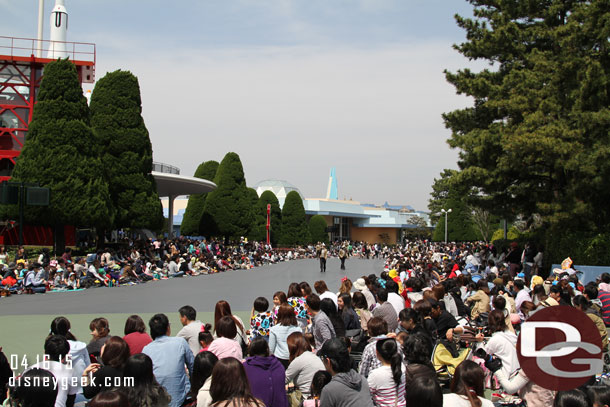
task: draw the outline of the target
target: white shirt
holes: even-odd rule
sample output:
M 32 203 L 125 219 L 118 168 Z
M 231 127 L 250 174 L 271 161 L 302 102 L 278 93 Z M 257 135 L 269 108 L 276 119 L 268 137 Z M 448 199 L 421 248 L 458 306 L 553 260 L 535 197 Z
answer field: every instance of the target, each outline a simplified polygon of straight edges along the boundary
M 454 393 L 443 394 L 443 407 L 471 407 L 471 404 L 469 400 L 466 396 L 459 395 Z M 494 407 L 494 404 L 490 400 L 480 397 L 479 398 L 482 403 L 482 407 Z
M 335 304 L 338 310 L 337 299 L 337 295 L 329 291 L 325 291 L 324 293 L 320 294 L 319 298 L 322 300 L 326 298 L 330 298 Z
M 404 298 L 400 296 L 400 295 L 393 292 L 389 292 L 391 293 L 388 293 L 388 302 L 392 305 L 395 310 L 397 315 L 405 308 L 405 302 Z
M 515 304 L 517 311 L 522 319 L 524 319 L 524 317 L 522 313 L 520 308 L 524 301 L 532 301 L 532 300 L 529 294 L 525 288 L 521 290 L 520 290 L 515 297 Z
M 485 350 L 488 354 L 497 356 L 502 362 L 502 370 L 509 378 L 520 366 L 516 349 L 517 337 L 515 333 L 508 331 L 502 332 L 495 332 L 485 346 Z
M 81 377 L 83 373 L 87 366 L 91 364 L 90 358 L 85 342 L 68 340 L 70 347 L 70 354 L 72 358 L 73 372 L 74 376 Z M 80 385 L 78 388 L 78 393 L 82 393 L 82 388 Z
M 65 407 L 68 395 L 74 395 L 78 393 L 79 386 L 73 386 L 72 380 L 76 380 L 80 384 L 81 375 L 75 376 L 73 369 L 70 369 L 68 365 L 55 361 L 50 361 L 41 362 L 34 365 L 30 368 L 38 368 L 47 370 L 53 374 L 57 380 L 57 388 L 58 392 L 55 401 L 55 407 Z M 71 379 L 74 375 L 75 379 Z

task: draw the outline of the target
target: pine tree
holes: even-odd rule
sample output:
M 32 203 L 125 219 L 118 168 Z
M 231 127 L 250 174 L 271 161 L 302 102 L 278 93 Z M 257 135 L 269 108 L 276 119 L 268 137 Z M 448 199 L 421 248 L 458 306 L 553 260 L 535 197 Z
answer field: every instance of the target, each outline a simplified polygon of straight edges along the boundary
M 326 244 L 329 244 L 328 233 L 326 232 L 327 224 L 325 218 L 321 215 L 314 215 L 309 221 L 309 225 L 308 225 L 312 243 L 322 242 Z
M 476 188 L 480 206 L 504 218 L 519 215 L 529 219 L 536 214 L 541 215 L 545 226 L 560 231 L 555 237 L 566 236 L 568 230 L 578 230 L 588 234 L 607 230 L 610 220 L 608 180 L 610 176 L 610 52 L 607 23 L 610 16 L 609 1 L 565 0 L 528 1 L 468 0 L 474 7 L 474 18 L 456 17 L 458 25 L 466 31 L 466 41 L 455 48 L 468 59 L 490 62 L 493 66 L 476 73 L 466 68 L 455 73 L 446 73 L 447 80 L 454 85 L 458 93 L 474 98 L 474 106 L 444 114 L 445 124 L 452 131 L 449 146 L 459 149 L 459 179 L 462 184 Z
M 448 215 L 447 219 L 448 241 L 454 241 L 458 242 L 467 241 L 475 241 L 481 238 L 474 228 L 471 218 L 471 215 L 466 204 L 461 199 L 449 196 L 446 202 L 446 209 L 453 210 Z M 433 235 L 433 241 L 444 241 L 445 229 L 445 213 L 438 220 Z
M 470 241 L 479 240 L 480 236 L 473 221 L 472 212 L 469 201 L 472 197 L 469 189 L 457 181 L 458 171 L 446 169 L 441 173 L 440 178 L 435 179 L 432 187 L 432 191 L 428 206 L 432 223 L 437 223 L 433 235 L 433 240 L 438 241 L 444 241 L 445 223 L 445 216 L 441 209 L 447 210 L 451 208 L 452 212 L 448 214 L 448 241 Z
M 152 145 L 142 117 L 140 90 L 138 80 L 131 72 L 118 70 L 107 74 L 97 82 L 91 97 L 90 107 L 92 127 L 101 147 L 99 152 L 109 187 L 110 194 L 116 213 L 114 228 L 143 228 L 158 229 L 162 227 L 163 222 L 162 207 L 156 191 L 156 184 L 152 174 Z
M 26 206 L 25 215 L 27 221 L 56 227 L 57 250 L 62 250 L 64 244 L 63 225 L 106 227 L 113 225 L 114 212 L 110 197 L 108 184 L 104 176 L 104 168 L 98 153 L 100 146 L 90 126 L 90 115 L 86 100 L 79 82 L 75 66 L 65 58 L 46 65 L 29 129 L 27 138 L 12 175 L 13 181 L 39 184 L 50 189 L 50 207 L 38 207 Z
M 250 194 L 247 188 L 242 165 L 239 156 L 235 153 L 231 152 L 226 154 L 218 167 L 214 182 L 217 186 L 215 190 L 209 193 L 205 202 L 201 228 L 206 236 L 223 236 L 227 242 L 230 239 L 238 239 L 247 235 L 252 224 L 252 211 L 250 207 Z
M 287 194 L 282 211 L 282 218 L 281 235 L 278 243 L 283 246 L 292 247 L 309 243 L 311 239 L 309 232 L 304 208 L 302 199 L 298 192 L 292 191 Z
M 188 201 L 181 225 L 181 234 L 188 236 L 197 235 L 200 233 L 200 225 L 206 198 L 209 193 L 198 194 L 190 195 Z M 219 164 L 217 161 L 211 160 L 200 164 L 195 172 L 193 177 L 212 181 L 216 174 Z

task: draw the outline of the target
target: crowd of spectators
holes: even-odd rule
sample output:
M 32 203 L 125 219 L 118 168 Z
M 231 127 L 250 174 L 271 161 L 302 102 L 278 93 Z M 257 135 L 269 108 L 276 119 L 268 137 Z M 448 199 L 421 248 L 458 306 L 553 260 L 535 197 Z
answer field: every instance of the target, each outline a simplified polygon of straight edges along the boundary
M 126 320 L 123 335 L 113 335 L 104 316 L 94 319 L 89 326 L 93 337 L 89 345 L 79 341 L 70 333 L 70 322 L 62 316 L 54 319 L 43 347 L 51 362 L 28 369 L 9 390 L 10 399 L 22 406 L 71 406 L 80 395 L 90 400 L 88 406 L 276 406 L 364 406 L 447 406 L 490 407 L 495 401 L 505 404 L 525 402 L 529 407 L 599 407 L 610 404 L 610 388 L 594 376 L 578 389 L 555 392 L 528 378 L 519 364 L 516 345 L 520 326 L 541 309 L 562 305 L 578 309 L 596 324 L 606 354 L 608 346 L 607 327 L 610 323 L 610 274 L 603 274 L 599 281 L 583 285 L 569 258 L 546 278 L 541 275 L 542 250 L 512 246 L 504 252 L 485 244 L 436 244 L 425 241 L 414 241 L 395 247 L 338 244 L 328 249 L 334 252 L 351 249 L 351 256 L 367 257 L 366 247 L 373 249 L 369 255 L 383 259 L 384 269 L 353 281 L 344 276 L 338 292 L 331 292 L 324 280 L 291 283 L 286 292 L 257 293 L 248 324 L 235 315 L 227 301 L 219 301 L 214 308 L 214 321 L 200 321 L 193 306 L 185 305 L 178 310 L 182 327 L 175 335 L 165 314 L 156 314 L 146 323 L 136 314 Z M 82 384 L 58 390 L 43 385 L 25 390 L 25 378 L 83 376 Z M 467 353 L 446 381 L 434 355 L 441 349 L 455 358 Z M 224 255 L 210 253 L 202 256 L 226 257 L 228 263 L 252 253 L 241 246 Z M 294 257 L 317 256 L 321 246 L 292 251 Z M 103 253 L 94 260 L 107 264 L 114 259 Z M 47 400 L 46 404 L 30 404 L 34 397 Z M 263 247 L 262 255 L 274 256 Z

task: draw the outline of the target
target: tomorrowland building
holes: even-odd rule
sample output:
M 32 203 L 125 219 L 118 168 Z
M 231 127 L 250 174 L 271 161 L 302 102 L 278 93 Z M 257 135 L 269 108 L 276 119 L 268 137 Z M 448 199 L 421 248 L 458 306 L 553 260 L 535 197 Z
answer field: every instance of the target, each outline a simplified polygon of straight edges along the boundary
M 287 194 L 292 191 L 296 191 L 301 196 L 307 217 L 322 215 L 326 220 L 331 241 L 342 240 L 365 241 L 371 243 L 395 244 L 400 241 L 406 230 L 416 228 L 411 218 L 416 216 L 422 218 L 430 228 L 429 213 L 418 211 L 407 205 L 391 205 L 387 203 L 380 205 L 362 203 L 350 200 L 338 200 L 337 184 L 334 167 L 330 174 L 326 197 L 322 198 L 305 198 L 298 187 L 284 180 L 272 179 L 261 181 L 253 186 L 259 196 L 265 191 L 270 190 L 275 194 L 282 208 Z M 177 199 L 174 205 L 174 233 L 179 236 L 179 229 L 188 199 Z M 169 214 L 167 206 L 164 202 L 165 215 Z

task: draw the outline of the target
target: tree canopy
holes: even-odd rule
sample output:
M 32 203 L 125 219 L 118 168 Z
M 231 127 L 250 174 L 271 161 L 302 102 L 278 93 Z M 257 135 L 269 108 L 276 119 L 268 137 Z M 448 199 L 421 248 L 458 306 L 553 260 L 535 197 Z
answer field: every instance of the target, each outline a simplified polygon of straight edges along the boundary
M 282 219 L 281 234 L 279 244 L 283 246 L 293 246 L 307 244 L 311 240 L 302 199 L 298 192 L 294 191 L 290 191 L 287 195 L 282 210 Z
M 25 215 L 27 221 L 56 226 L 67 225 L 109 227 L 113 224 L 114 213 L 110 197 L 108 184 L 104 176 L 104 169 L 98 153 L 100 146 L 90 126 L 90 114 L 74 65 L 66 59 L 60 59 L 46 65 L 36 104 L 29 127 L 27 138 L 12 175 L 13 181 L 39 184 L 50 189 L 50 207 L 26 207 Z M 63 228 L 58 227 L 59 237 L 59 247 L 63 246 Z
M 198 194 L 190 195 L 187 204 L 180 229 L 182 235 L 191 236 L 198 235 L 200 232 L 200 225 L 206 198 L 209 193 Z M 193 177 L 213 181 L 217 171 L 219 164 L 217 161 L 212 160 L 200 163 Z
M 431 196 L 428 207 L 431 213 L 430 214 L 431 219 L 436 225 L 432 238 L 436 241 L 443 241 L 445 232 L 445 216 L 441 210 L 452 210 L 447 219 L 448 225 L 448 241 L 471 241 L 478 240 L 480 236 L 476 231 L 472 216 L 473 212 L 468 203 L 470 196 L 469 189 L 456 182 L 458 171 L 445 169 L 441 174 L 440 178 L 434 180 Z
M 256 208 L 257 212 L 255 217 L 251 234 L 251 239 L 259 241 L 266 241 L 266 227 L 267 205 L 271 205 L 270 216 L 270 239 L 273 246 L 277 245 L 281 232 L 282 213 L 279 204 L 278 199 L 272 191 L 268 190 L 263 192 L 259 198 Z
M 315 243 L 320 242 L 327 244 L 329 243 L 328 233 L 326 232 L 327 224 L 324 216 L 320 215 L 314 215 L 309 221 L 309 230 L 311 237 L 311 242 L 315 244 Z
M 610 210 L 607 205 L 610 194 L 607 181 L 610 175 L 610 65 L 608 24 L 610 9 L 608 1 L 564 0 L 528 1 L 468 0 L 474 7 L 474 18 L 456 17 L 458 25 L 466 31 L 466 41 L 454 47 L 469 60 L 482 60 L 490 63 L 490 67 L 477 72 L 466 69 L 446 73 L 447 80 L 455 86 L 457 93 L 473 97 L 473 106 L 444 114 L 445 125 L 451 130 L 450 146 L 459 150 L 459 172 L 456 178 L 461 185 L 474 188 L 477 205 L 503 217 L 540 215 L 546 227 L 593 232 L 606 229 L 610 222 Z
M 152 145 L 142 115 L 140 90 L 138 80 L 131 72 L 118 70 L 107 74 L 97 82 L 91 97 L 90 105 L 92 126 L 100 147 L 99 153 L 109 187 L 110 197 L 116 213 L 114 227 L 120 227 L 160 229 L 163 223 L 162 207 L 156 191 L 156 184 L 152 174 Z
M 247 236 L 252 223 L 251 195 L 248 191 L 242 165 L 238 154 L 229 151 L 219 165 L 214 180 L 217 188 L 207 196 L 201 221 L 202 225 L 201 230 L 209 236 L 222 236 L 226 239 L 238 239 L 243 236 Z

